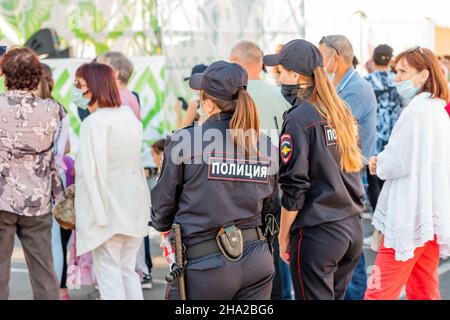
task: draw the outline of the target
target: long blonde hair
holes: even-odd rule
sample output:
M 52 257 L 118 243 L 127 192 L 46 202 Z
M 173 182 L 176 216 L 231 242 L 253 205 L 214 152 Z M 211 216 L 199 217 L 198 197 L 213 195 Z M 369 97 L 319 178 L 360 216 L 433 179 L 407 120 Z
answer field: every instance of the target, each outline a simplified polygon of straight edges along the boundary
M 311 96 L 308 99 L 321 115 L 336 130 L 337 144 L 340 157 L 340 167 L 342 171 L 349 173 L 358 172 L 362 170 L 363 166 L 363 158 L 359 144 L 357 124 L 348 105 L 342 100 L 339 97 L 323 68 L 317 67 L 314 71 L 312 79 L 310 78 L 314 84 Z M 303 78 L 299 82 L 304 83 Z

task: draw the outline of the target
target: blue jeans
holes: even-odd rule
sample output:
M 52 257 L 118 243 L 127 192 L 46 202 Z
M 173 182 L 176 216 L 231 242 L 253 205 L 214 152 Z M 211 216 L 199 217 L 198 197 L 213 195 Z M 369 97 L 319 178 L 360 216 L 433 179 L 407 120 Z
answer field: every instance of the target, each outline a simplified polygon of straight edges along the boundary
M 362 252 L 360 260 L 354 271 L 353 275 L 346 292 L 345 300 L 363 300 L 367 287 L 367 275 L 365 269 L 365 258 Z M 362 180 L 367 195 L 368 182 L 367 177 L 367 171 L 363 169 Z
M 364 254 L 362 254 L 359 262 L 355 269 L 351 280 L 346 292 L 345 300 L 363 300 L 367 287 L 367 275 L 365 269 L 365 261 Z
M 282 285 L 283 290 L 282 291 L 282 299 L 285 300 L 292 300 L 292 294 L 291 296 L 292 286 L 292 282 L 290 270 L 290 266 L 280 259 L 280 266 L 279 264 L 280 269 Z

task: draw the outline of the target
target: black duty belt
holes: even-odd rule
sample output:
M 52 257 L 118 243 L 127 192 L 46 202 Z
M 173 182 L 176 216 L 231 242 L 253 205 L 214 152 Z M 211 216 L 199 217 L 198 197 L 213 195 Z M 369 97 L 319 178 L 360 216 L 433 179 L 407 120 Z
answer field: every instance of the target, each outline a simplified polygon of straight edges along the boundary
M 185 252 L 187 260 L 192 260 L 200 258 L 211 254 L 218 253 L 222 253 L 219 247 L 215 238 L 187 247 Z M 259 227 L 255 228 L 241 229 L 244 242 L 244 245 L 250 242 L 258 240 L 265 240 L 264 236 Z

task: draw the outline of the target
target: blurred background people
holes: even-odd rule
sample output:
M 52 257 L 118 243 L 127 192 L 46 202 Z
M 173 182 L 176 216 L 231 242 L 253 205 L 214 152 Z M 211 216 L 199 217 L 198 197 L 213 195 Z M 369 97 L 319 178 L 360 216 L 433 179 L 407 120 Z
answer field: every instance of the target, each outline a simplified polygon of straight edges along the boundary
M 230 62 L 239 64 L 247 71 L 249 79 L 247 89 L 250 95 L 254 99 L 260 118 L 261 124 L 261 128 L 266 135 L 272 138 L 273 142 L 278 146 L 277 140 L 279 130 L 281 130 L 282 121 L 284 112 L 288 110 L 290 106 L 287 101 L 283 98 L 279 88 L 270 84 L 266 81 L 261 79 L 261 74 L 263 67 L 263 51 L 253 42 L 244 40 L 236 44 L 233 48 L 230 55 Z
M 248 83 L 247 88 L 248 92 L 255 102 L 260 119 L 261 128 L 265 134 L 271 138 L 273 143 L 278 147 L 279 134 L 283 120 L 283 114 L 291 107 L 281 94 L 280 88 L 270 84 L 266 81 L 261 79 L 261 73 L 263 69 L 263 51 L 253 42 L 244 40 L 236 44 L 233 48 L 230 54 L 230 61 L 239 64 L 245 69 L 248 74 Z M 287 265 L 279 257 L 279 253 L 277 240 L 274 241 L 275 257 L 275 275 L 272 293 L 272 299 L 283 299 L 283 297 L 289 300 L 291 299 L 291 290 L 292 286 L 290 282 L 289 269 L 287 269 L 287 277 L 283 278 L 283 273 L 280 264 Z M 276 217 L 279 223 L 280 217 L 281 209 L 278 191 L 275 204 L 276 208 Z
M 70 124 L 68 115 L 63 106 L 59 104 L 62 117 L 61 126 L 56 135 L 56 144 L 54 148 L 55 157 L 57 170 L 63 184 L 64 188 L 66 188 L 73 184 L 72 178 L 73 174 L 73 160 L 67 155 L 70 151 L 70 143 L 69 138 Z M 67 278 L 67 248 L 72 232 L 71 230 L 67 230 L 59 226 L 55 219 L 53 219 L 52 236 L 52 248 L 55 271 L 60 282 L 60 296 L 62 300 L 69 300 L 66 282 Z M 48 65 L 41 63 L 42 69 L 42 76 L 38 88 L 35 92 L 35 95 L 43 99 L 50 99 L 55 100 L 52 95 L 54 85 L 54 81 L 51 68 Z
M 161 169 L 161 164 L 164 152 L 164 147 L 167 141 L 167 139 L 161 139 L 153 143 L 153 144 L 151 148 L 151 155 L 157 167 L 159 173 L 160 167 Z
M 441 64 L 444 68 L 445 70 L 446 80 L 449 84 L 450 86 L 450 55 L 443 55 L 441 58 Z
M 377 101 L 376 136 L 376 143 L 375 156 L 383 151 L 389 140 L 392 131 L 397 120 L 400 115 L 402 108 L 402 103 L 395 85 L 395 79 L 396 75 L 390 70 L 390 64 L 393 57 L 393 49 L 387 45 L 378 45 L 373 52 L 374 71 L 365 78 L 373 88 Z M 377 202 L 383 183 L 383 181 L 377 177 L 370 174 L 367 168 L 368 191 L 367 194 L 373 210 L 375 210 Z
M 118 52 L 108 52 L 101 55 L 97 58 L 97 62 L 107 64 L 113 68 L 116 81 L 119 91 L 121 102 L 122 105 L 130 107 L 138 120 L 142 119 L 141 118 L 140 109 L 140 103 L 138 94 L 131 91 L 127 87 L 130 79 L 132 75 L 134 69 L 132 64 L 130 60 L 122 53 Z
M 176 115 L 176 123 L 178 128 L 183 128 L 192 125 L 196 122 L 203 123 L 205 119 L 204 115 L 201 115 L 201 111 L 199 99 L 199 92 L 194 92 L 193 98 L 188 102 L 182 97 L 178 98 L 174 108 Z M 197 73 L 203 73 L 207 68 L 207 66 L 203 64 L 199 64 L 194 66 L 191 72 L 191 76 Z M 191 77 L 186 77 L 183 81 L 188 81 Z
M 279 77 L 281 72 L 279 66 L 274 66 L 269 69 L 271 74 L 273 77 L 277 86 L 281 86 L 281 84 L 279 80 Z M 275 53 L 278 54 L 281 50 L 283 48 L 284 44 L 278 44 L 275 48 Z

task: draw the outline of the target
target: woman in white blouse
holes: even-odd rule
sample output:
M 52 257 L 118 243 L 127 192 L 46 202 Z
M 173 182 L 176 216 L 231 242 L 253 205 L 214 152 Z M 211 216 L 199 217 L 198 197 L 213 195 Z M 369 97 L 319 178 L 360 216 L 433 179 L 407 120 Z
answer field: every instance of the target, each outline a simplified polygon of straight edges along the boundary
M 73 102 L 82 109 L 89 109 L 92 114 L 81 124 L 79 148 L 75 166 L 76 176 L 76 211 L 77 255 L 92 251 L 94 269 L 101 297 L 105 300 L 142 300 L 143 296 L 139 277 L 135 270 L 137 252 L 144 236 L 148 233 L 148 222 L 150 218 L 150 196 L 141 160 L 141 147 L 143 135 L 142 125 L 136 118 L 130 108 L 120 105 L 120 97 L 111 67 L 102 64 L 92 63 L 81 66 L 77 71 L 75 86 L 73 90 Z
M 437 58 L 430 50 L 417 47 L 400 54 L 396 59 L 397 87 L 400 96 L 409 103 L 402 113 L 394 128 L 388 144 L 384 151 L 370 160 L 371 173 L 386 181 L 382 190 L 372 223 L 384 236 L 384 241 L 379 251 L 366 294 L 365 299 L 391 300 L 398 299 L 405 284 L 407 299 L 440 299 L 438 267 L 440 255 L 450 256 L 450 120 L 445 110 L 449 97 L 448 88 Z

